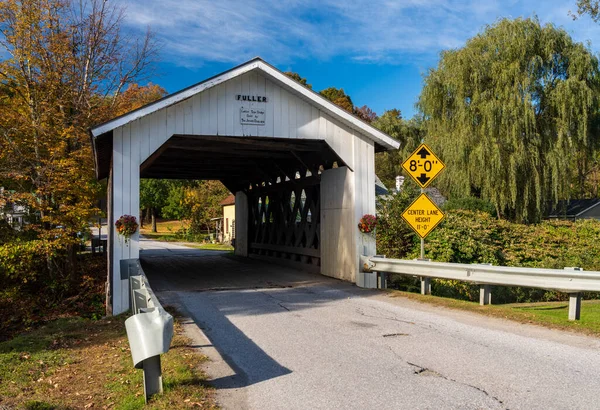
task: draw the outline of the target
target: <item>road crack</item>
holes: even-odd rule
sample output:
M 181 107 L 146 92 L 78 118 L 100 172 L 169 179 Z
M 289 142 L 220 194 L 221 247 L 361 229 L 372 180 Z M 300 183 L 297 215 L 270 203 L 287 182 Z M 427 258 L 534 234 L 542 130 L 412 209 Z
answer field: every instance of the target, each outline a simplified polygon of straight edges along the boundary
M 445 380 L 465 386 L 476 390 L 495 401 L 500 405 L 504 406 L 503 401 L 496 397 L 492 395 L 484 389 L 470 384 L 458 381 L 442 374 L 436 371 L 413 363 L 406 361 L 408 365 L 414 368 L 414 375 L 432 376 L 439 377 Z M 507 410 L 509 409 L 505 407 Z

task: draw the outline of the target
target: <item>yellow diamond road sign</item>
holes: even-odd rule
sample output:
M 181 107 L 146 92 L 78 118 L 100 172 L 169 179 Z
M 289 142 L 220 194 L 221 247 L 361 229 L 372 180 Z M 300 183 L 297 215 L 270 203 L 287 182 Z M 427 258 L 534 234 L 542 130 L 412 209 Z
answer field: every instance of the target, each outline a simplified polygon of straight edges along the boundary
M 413 153 L 402 165 L 402 166 L 409 174 L 422 188 L 426 188 L 439 173 L 445 168 L 445 164 L 435 155 L 427 145 L 421 144 Z
M 444 218 L 444 214 L 430 198 L 425 194 L 423 193 L 403 212 L 402 217 L 421 238 L 425 238 Z

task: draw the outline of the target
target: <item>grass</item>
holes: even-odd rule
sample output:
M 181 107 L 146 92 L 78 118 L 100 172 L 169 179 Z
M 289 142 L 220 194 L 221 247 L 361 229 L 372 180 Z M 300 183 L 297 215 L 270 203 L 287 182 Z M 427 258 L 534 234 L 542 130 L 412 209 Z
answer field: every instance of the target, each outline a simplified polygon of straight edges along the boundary
M 175 323 L 175 335 L 169 352 L 162 356 L 164 394 L 153 398 L 148 405 L 144 405 L 142 381 L 142 371 L 133 368 L 124 326 L 125 317 L 121 316 L 94 321 L 88 319 L 72 318 L 55 320 L 40 328 L 0 343 L 0 408 L 53 409 L 94 408 L 127 409 L 178 409 L 191 408 L 212 409 L 216 408 L 211 388 L 205 386 L 205 375 L 198 369 L 206 357 L 197 354 L 190 346 L 192 342 L 182 335 L 179 323 Z
M 534 324 L 556 329 L 567 330 L 594 336 L 600 336 L 600 300 L 590 300 L 582 302 L 581 313 L 581 321 L 568 321 L 568 302 L 550 302 L 524 303 L 500 305 L 491 305 L 481 306 L 477 303 L 429 295 L 423 295 L 409 292 L 390 290 L 388 294 L 392 297 L 403 297 L 425 303 L 482 314 L 488 316 L 512 320 L 517 322 Z
M 226 251 L 233 252 L 234 248 L 230 245 L 217 243 L 215 244 L 206 243 L 208 244 L 187 244 L 186 246 L 199 249 L 211 250 L 222 251 Z
M 161 235 L 166 237 L 173 236 L 181 229 L 189 227 L 189 222 L 185 221 L 171 220 L 162 220 L 158 219 L 156 224 L 157 226 L 157 232 L 155 233 L 151 232 L 151 224 L 145 224 L 144 228 L 140 228 L 140 233 L 146 236 L 157 235 Z

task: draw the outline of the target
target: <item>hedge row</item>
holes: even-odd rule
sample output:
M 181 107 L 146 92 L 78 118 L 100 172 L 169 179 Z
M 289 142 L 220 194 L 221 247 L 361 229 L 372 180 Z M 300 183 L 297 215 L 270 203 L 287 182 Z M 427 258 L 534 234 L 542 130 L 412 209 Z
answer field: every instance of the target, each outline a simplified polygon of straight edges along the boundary
M 495 218 L 488 213 L 455 209 L 446 211 L 446 219 L 426 239 L 425 256 L 434 261 L 460 263 L 490 263 L 495 265 L 562 269 L 568 266 L 578 266 L 588 270 L 600 270 L 600 221 L 595 220 L 567 221 L 547 221 L 534 225 L 517 224 Z M 419 256 L 420 247 L 418 237 L 408 229 L 400 214 L 410 203 L 411 196 L 407 194 L 403 197 L 399 195 L 386 202 L 382 208 L 378 230 L 378 252 L 394 258 L 415 258 Z M 556 292 L 537 289 L 495 287 L 493 299 L 498 303 L 564 300 L 566 295 Z M 444 280 L 435 280 L 432 291 L 438 295 L 478 301 L 479 295 L 478 287 L 464 282 Z M 395 278 L 398 287 L 411 290 L 417 285 L 412 278 Z M 596 293 L 585 297 L 597 297 Z

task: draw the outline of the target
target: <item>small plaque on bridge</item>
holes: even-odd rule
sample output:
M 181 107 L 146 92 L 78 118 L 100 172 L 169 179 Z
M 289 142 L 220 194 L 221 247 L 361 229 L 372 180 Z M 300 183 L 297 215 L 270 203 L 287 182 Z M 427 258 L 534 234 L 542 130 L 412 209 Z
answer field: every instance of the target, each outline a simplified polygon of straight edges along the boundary
M 426 188 L 441 171 L 445 168 L 445 164 L 439 159 L 427 145 L 421 144 L 402 165 L 403 169 L 414 179 L 421 188 Z
M 421 238 L 425 238 L 444 218 L 444 214 L 438 207 L 426 194 L 423 193 L 403 212 L 402 217 Z
M 240 112 L 240 123 L 243 125 L 265 125 L 266 110 L 263 108 L 241 107 Z

